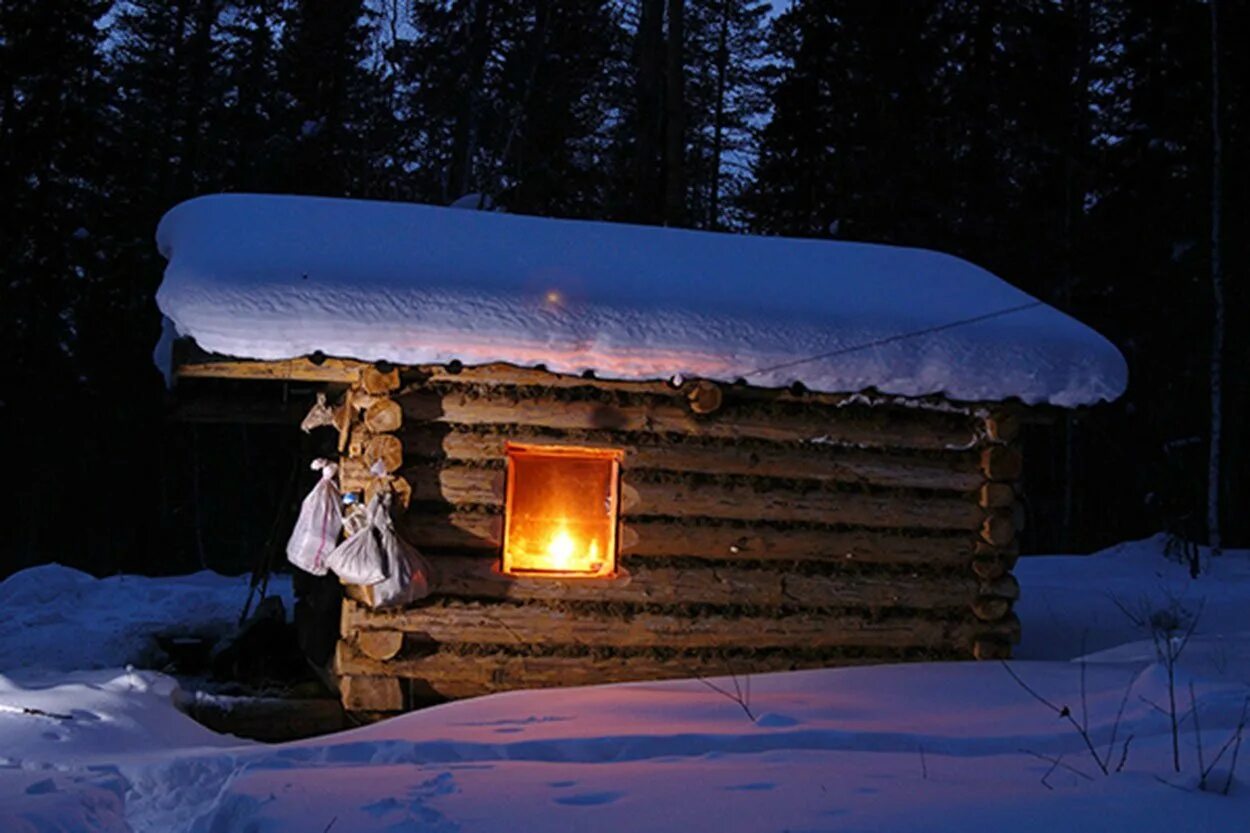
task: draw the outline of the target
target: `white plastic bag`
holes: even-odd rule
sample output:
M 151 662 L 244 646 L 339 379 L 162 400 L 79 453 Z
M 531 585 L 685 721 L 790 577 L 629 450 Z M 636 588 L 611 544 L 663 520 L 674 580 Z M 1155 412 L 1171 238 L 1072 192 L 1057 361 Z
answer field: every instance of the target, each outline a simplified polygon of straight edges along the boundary
M 395 531 L 390 512 L 391 494 L 383 493 L 371 499 L 365 510 L 366 524 L 328 556 L 327 564 L 344 582 L 366 586 L 365 598 L 370 606 L 376 608 L 402 606 L 426 597 L 430 593 L 431 569 L 428 563 L 413 546 L 404 541 Z
M 426 597 L 430 593 L 431 567 L 415 547 L 402 539 L 395 531 L 389 509 L 391 496 L 388 492 L 381 500 L 380 511 L 370 517 L 387 558 L 387 576 L 380 582 L 369 588 L 369 599 L 373 607 L 378 608 L 406 605 Z
M 339 503 L 339 493 L 333 479 L 338 465 L 327 460 L 319 458 L 312 462 L 311 469 L 321 471 L 321 478 L 304 500 L 295 526 L 286 548 L 288 560 L 296 566 L 314 575 L 325 575 L 327 571 L 326 558 L 335 547 L 342 527 Z
M 380 500 L 376 498 L 366 506 L 366 523 L 326 556 L 326 566 L 348 584 L 367 585 L 377 584 L 387 577 L 387 557 L 375 521 L 375 516 L 383 510 Z

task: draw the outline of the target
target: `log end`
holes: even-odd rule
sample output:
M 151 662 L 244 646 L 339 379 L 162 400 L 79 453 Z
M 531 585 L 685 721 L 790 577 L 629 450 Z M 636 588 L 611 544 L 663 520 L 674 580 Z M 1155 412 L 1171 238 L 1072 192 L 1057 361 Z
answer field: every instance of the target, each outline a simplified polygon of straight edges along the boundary
M 360 630 L 355 635 L 355 642 L 358 649 L 367 656 L 373 659 L 381 661 L 388 660 L 398 655 L 403 645 L 403 634 L 395 630 Z
M 392 367 L 386 373 L 373 366 L 362 368 L 360 382 L 366 393 L 377 395 L 398 389 L 400 385 L 399 369 Z
M 401 711 L 405 707 L 401 681 L 394 677 L 361 676 L 347 675 L 340 679 L 340 691 L 344 709 L 348 711 Z
M 694 384 L 687 396 L 690 408 L 695 414 L 710 414 L 719 409 L 723 403 L 723 392 L 717 384 L 706 380 L 701 380 Z
M 976 660 L 1003 660 L 1011 658 L 1011 644 L 1006 640 L 996 637 L 978 638 L 973 645 L 973 654 Z
M 985 518 L 981 528 L 981 536 L 984 541 L 995 546 L 1008 546 L 1014 541 L 1015 527 L 1011 518 L 1002 514 L 991 514 Z

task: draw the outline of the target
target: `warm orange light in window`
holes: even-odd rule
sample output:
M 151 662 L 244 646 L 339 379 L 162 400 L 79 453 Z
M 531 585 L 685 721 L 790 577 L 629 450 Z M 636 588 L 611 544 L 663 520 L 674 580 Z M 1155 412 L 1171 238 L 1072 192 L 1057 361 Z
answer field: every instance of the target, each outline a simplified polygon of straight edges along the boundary
M 503 564 L 507 573 L 559 576 L 611 576 L 615 568 L 618 481 L 621 452 L 613 450 L 507 444 L 508 469 Z

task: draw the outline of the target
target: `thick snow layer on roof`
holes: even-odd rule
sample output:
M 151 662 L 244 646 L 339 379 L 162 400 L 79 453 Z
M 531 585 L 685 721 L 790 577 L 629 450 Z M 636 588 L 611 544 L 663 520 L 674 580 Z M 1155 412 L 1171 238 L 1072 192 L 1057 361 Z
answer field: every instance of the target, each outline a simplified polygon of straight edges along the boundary
M 310 353 L 412 364 L 437 362 L 540 364 L 557 373 L 593 370 L 602 378 L 634 379 L 690 376 L 782 387 L 797 381 L 816 391 L 849 392 L 870 388 L 907 397 L 940 393 L 959 400 L 1020 400 L 1072 406 L 1116 398 L 1126 386 L 1126 363 L 1113 345 L 1090 329 L 964 260 L 932 251 L 854 243 L 745 236 L 595 222 L 557 220 L 406 204 L 267 195 L 216 195 L 183 202 L 165 215 L 157 232 L 158 245 L 170 263 L 156 299 L 165 315 L 205 350 L 240 357 L 277 360 Z

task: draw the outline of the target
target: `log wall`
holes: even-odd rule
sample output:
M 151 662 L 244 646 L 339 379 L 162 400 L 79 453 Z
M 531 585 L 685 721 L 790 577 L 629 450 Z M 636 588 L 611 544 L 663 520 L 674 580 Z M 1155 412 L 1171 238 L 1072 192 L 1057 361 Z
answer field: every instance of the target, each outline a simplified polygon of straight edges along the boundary
M 365 369 L 339 407 L 343 490 L 371 491 L 388 482 L 412 500 L 399 525 L 435 566 L 434 595 L 417 606 L 395 611 L 371 611 L 357 589 L 349 588 L 335 663 L 348 710 L 384 714 L 428 702 L 510 689 L 673 677 L 708 676 L 902 660 L 1006 657 L 1020 630 L 1011 608 L 1016 597 L 1014 535 L 1021 516 L 1014 495 L 1021 468 L 1013 414 L 987 406 L 955 406 L 940 400 L 887 400 L 703 383 L 614 382 L 502 366 Z M 619 572 L 611 579 L 515 578 L 499 574 L 505 444 L 509 440 L 623 449 Z M 376 460 L 389 472 L 380 480 L 369 472 Z

